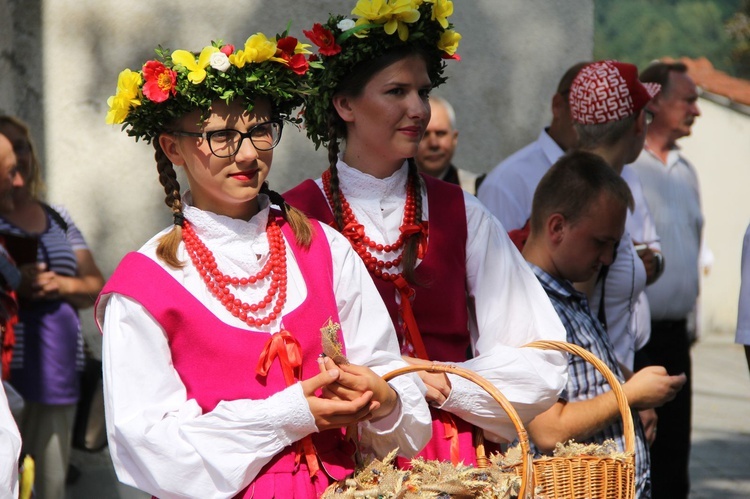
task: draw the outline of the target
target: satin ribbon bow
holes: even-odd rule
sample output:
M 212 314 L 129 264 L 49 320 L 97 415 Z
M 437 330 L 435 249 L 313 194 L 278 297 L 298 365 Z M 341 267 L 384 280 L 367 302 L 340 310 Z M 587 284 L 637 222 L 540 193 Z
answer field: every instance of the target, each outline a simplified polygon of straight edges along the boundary
M 285 330 L 273 334 L 268 340 L 260 356 L 256 370 L 257 374 L 266 377 L 274 360 L 278 358 L 287 386 L 291 386 L 299 376 L 299 372 L 302 364 L 302 356 L 301 347 L 298 341 L 292 334 Z
M 274 334 L 268 339 L 260 356 L 256 370 L 257 374 L 266 377 L 274 360 L 278 357 L 286 385 L 291 386 L 301 376 L 302 354 L 300 342 L 288 331 L 283 330 Z M 317 454 L 310 436 L 308 435 L 296 443 L 295 465 L 298 467 L 304 454 L 310 477 L 315 476 L 320 469 Z
M 354 223 L 349 223 L 343 228 L 342 233 L 351 241 L 358 241 L 362 239 L 365 235 L 364 226 L 360 224 Z
M 410 236 L 414 234 L 420 233 L 418 249 L 418 258 L 423 259 L 426 253 L 429 228 L 428 225 L 428 221 L 423 221 L 418 225 L 414 224 L 404 225 L 400 227 L 401 233 L 406 237 Z

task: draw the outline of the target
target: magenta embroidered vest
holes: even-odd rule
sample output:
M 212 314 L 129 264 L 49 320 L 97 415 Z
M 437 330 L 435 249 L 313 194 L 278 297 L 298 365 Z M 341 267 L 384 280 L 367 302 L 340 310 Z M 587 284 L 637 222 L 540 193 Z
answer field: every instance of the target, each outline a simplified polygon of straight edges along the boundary
M 105 286 L 102 295 L 115 292 L 137 300 L 166 330 L 175 369 L 186 387 L 188 398 L 195 400 L 208 413 L 222 400 L 263 399 L 287 387 L 277 358 L 265 378 L 255 373 L 258 359 L 269 337 L 268 333 L 235 328 L 222 322 L 156 263 L 140 253 L 129 253 L 123 260 Z M 300 306 L 283 317 L 284 326 L 301 344 L 303 359 L 301 379 L 307 379 L 319 373 L 317 358 L 321 351 L 321 329 L 329 319 L 340 324 L 333 288 L 333 272 L 330 248 L 321 227 L 314 223 L 313 242 L 308 250 L 297 245 L 288 224 L 279 219 L 287 244 L 291 247 L 307 287 L 307 297 Z M 329 478 L 341 479 L 353 472 L 352 447 L 346 443 L 340 430 L 331 430 L 311 435 L 321 463 L 321 471 L 311 480 L 304 457 L 299 466 L 295 467 L 296 449 L 294 445 L 287 447 L 270 461 L 251 484 L 235 497 L 242 498 L 298 497 L 303 498 L 318 496 L 330 482 Z M 339 340 L 343 346 L 343 338 L 339 330 Z
M 429 210 L 429 234 L 427 252 L 415 271 L 418 281 L 423 285 L 415 287 L 415 294 L 412 305 L 421 336 L 430 359 L 443 362 L 461 362 L 466 360 L 470 341 L 466 283 L 466 244 L 468 235 L 463 191 L 457 186 L 428 176 L 422 175 L 426 187 Z M 310 216 L 330 225 L 335 226 L 333 214 L 322 191 L 313 180 L 307 180 L 283 195 L 287 202 Z M 431 409 L 433 417 L 433 439 L 418 455 L 427 459 L 450 460 L 450 439 L 445 436 L 445 427 L 436 410 Z M 395 285 L 378 278 L 373 278 L 401 340 L 401 328 L 399 324 Z M 460 455 L 466 464 L 475 463 L 475 454 L 472 439 L 472 425 L 452 415 L 458 429 L 460 446 Z

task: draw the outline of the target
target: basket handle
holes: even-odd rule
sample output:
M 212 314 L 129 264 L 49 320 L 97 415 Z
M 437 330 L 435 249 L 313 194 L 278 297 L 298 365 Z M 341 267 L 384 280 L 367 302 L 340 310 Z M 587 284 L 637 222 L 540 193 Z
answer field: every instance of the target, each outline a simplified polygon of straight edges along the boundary
M 605 377 L 612 389 L 617 401 L 619 411 L 623 420 L 623 424 L 625 445 L 625 452 L 635 453 L 635 433 L 633 419 L 630 407 L 619 380 L 607 365 L 596 356 L 587 350 L 577 345 L 561 341 L 545 340 L 540 340 L 524 345 L 524 347 L 552 350 L 564 351 L 581 357 L 590 363 Z
M 436 373 L 451 373 L 473 382 L 485 390 L 502 408 L 509 416 L 516 430 L 522 454 L 522 461 L 521 484 L 518 497 L 525 498 L 527 490 L 533 490 L 533 484 L 529 488 L 529 483 L 534 480 L 532 467 L 533 463 L 530 447 L 528 434 L 516 410 L 504 395 L 491 383 L 473 371 L 452 365 L 434 362 L 430 365 L 411 365 L 394 370 L 384 375 L 383 380 L 388 381 L 400 375 L 421 371 Z M 487 467 L 486 457 L 484 463 L 478 462 L 478 467 Z

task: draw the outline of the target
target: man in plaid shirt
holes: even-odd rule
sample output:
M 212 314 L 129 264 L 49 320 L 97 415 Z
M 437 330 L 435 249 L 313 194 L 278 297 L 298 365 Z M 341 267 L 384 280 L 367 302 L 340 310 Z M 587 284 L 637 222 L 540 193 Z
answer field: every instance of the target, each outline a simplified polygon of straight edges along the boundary
M 663 367 L 651 366 L 635 373 L 625 372 L 617 361 L 612 343 L 602 325 L 589 308 L 586 295 L 573 288 L 573 282 L 585 282 L 598 273 L 601 267 L 612 263 L 616 245 L 623 235 L 627 209 L 633 205 L 632 195 L 625 181 L 600 157 L 591 153 L 579 151 L 564 155 L 540 181 L 533 199 L 530 232 L 523 254 L 545 290 L 567 331 L 567 341 L 583 347 L 598 357 L 624 382 L 623 389 L 631 407 L 637 410 L 656 407 L 672 400 L 685 382 L 685 375 L 669 376 Z M 623 427 L 617 403 L 605 378 L 588 362 L 572 354 L 569 358 L 569 381 L 562 398 L 549 410 L 535 418 L 528 426 L 531 439 L 540 452 L 551 452 L 557 443 L 573 439 L 580 443 L 601 442 L 613 438 L 624 449 Z M 648 446 L 639 417 L 636 411 L 634 417 L 636 440 L 636 495 L 640 498 L 651 498 Z

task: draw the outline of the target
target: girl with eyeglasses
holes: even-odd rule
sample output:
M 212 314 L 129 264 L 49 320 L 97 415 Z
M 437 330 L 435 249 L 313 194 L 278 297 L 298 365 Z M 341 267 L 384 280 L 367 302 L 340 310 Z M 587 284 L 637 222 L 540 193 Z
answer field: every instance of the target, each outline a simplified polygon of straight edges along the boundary
M 399 335 L 403 357 L 413 364 L 445 361 L 473 370 L 494 383 L 510 400 L 526 422 L 553 405 L 565 384 L 567 365 L 562 354 L 517 348 L 538 338 L 565 340 L 564 330 L 545 293 L 494 217 L 472 196 L 463 193 L 459 187 L 418 174 L 414 158 L 430 116 L 429 95 L 432 88 L 444 82 L 445 60 L 458 58 L 455 52 L 460 38 L 449 21 L 454 3 L 446 0 L 378 3 L 360 0 L 352 12 L 356 20 L 337 15 L 305 32 L 318 49 L 323 70 L 313 75 L 315 92 L 305 103 L 305 130 L 316 146 L 327 145 L 329 164 L 321 179 L 307 181 L 285 194 L 288 203 L 341 230 L 365 263 L 383 299 Z M 517 434 L 511 421 L 484 390 L 456 375 L 419 373 L 427 388 L 426 399 L 433 407 L 433 437 L 421 457 L 474 464 L 473 424 L 491 441 L 512 441 Z
M 317 497 L 329 483 L 353 472 L 356 436 L 342 430 L 360 424 L 361 447 L 381 456 L 398 446 L 404 454 L 414 454 L 429 438 L 429 414 L 415 377 L 384 382 L 380 375 L 404 364 L 385 307 L 360 260 L 344 237 L 289 207 L 266 181 L 284 121 L 294 121 L 292 110 L 301 103 L 310 69 L 303 47 L 291 36 L 269 39 L 261 33 L 251 36 L 242 49 L 216 42 L 199 53 L 161 51 L 139 71 L 124 70 L 119 76 L 118 93 L 110 99 L 109 123 L 124 123 L 130 136 L 153 143 L 159 177 L 175 222 L 121 262 L 100 296 L 95 315 L 104 335 L 103 357 L 107 422 L 111 454 L 120 480 L 160 497 Z M 172 165 L 183 168 L 190 188 L 182 194 Z

